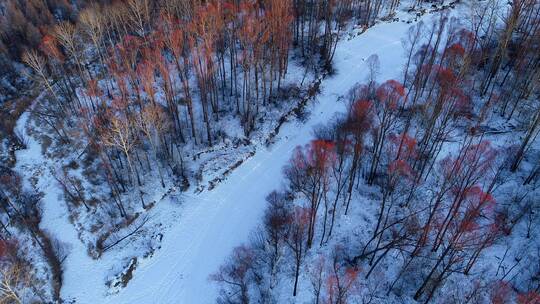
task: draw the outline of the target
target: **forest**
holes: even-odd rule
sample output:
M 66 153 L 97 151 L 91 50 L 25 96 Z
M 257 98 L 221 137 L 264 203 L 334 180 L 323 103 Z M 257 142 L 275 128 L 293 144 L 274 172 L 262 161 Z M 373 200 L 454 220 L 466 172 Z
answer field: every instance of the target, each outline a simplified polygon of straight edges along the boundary
M 534 0 L 436 0 L 1 0 L 0 7 L 0 303 L 208 303 L 197 291 L 211 290 L 212 303 L 507 303 L 540 304 L 540 243 L 538 227 L 540 152 L 536 139 L 540 130 L 540 3 Z

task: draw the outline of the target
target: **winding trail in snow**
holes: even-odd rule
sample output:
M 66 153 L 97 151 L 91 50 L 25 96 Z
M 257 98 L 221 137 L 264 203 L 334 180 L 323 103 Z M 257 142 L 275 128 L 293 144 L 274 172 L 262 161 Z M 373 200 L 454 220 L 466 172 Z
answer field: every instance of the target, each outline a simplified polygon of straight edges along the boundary
M 284 124 L 274 144 L 269 147 L 259 146 L 255 155 L 247 160 L 212 190 L 196 194 L 185 195 L 185 202 L 179 218 L 166 232 L 159 250 L 150 258 L 140 263 L 128 285 L 117 294 L 107 296 L 104 280 L 111 263 L 115 258 L 113 252 L 107 253 L 99 260 L 93 260 L 87 255 L 86 246 L 79 241 L 75 228 L 68 220 L 66 208 L 59 189 L 47 170 L 42 170 L 38 188 L 45 193 L 42 226 L 72 248 L 64 264 L 65 270 L 62 297 L 68 299 L 76 299 L 76 303 L 87 304 L 99 303 L 122 304 L 178 303 L 183 304 L 214 303 L 218 288 L 208 280 L 209 275 L 215 272 L 230 254 L 233 248 L 248 240 L 250 232 L 259 224 L 266 205 L 265 198 L 270 191 L 282 187 L 282 167 L 287 163 L 295 146 L 307 144 L 313 137 L 312 131 L 315 126 L 326 123 L 338 112 L 344 111 L 346 105 L 338 99 L 357 83 L 366 80 L 367 68 L 364 60 L 373 54 L 378 54 L 381 64 L 379 81 L 398 76 L 404 62 L 401 41 L 410 25 L 403 22 L 379 23 L 360 35 L 349 40 L 345 37 L 339 42 L 334 59 L 335 75 L 322 81 L 321 93 L 309 107 L 310 115 L 305 123 L 294 121 Z M 18 152 L 18 171 L 25 173 L 36 166 L 55 165 L 41 155 L 39 143 L 30 140 L 29 149 Z M 23 116 L 19 122 L 20 130 L 26 123 L 27 117 Z

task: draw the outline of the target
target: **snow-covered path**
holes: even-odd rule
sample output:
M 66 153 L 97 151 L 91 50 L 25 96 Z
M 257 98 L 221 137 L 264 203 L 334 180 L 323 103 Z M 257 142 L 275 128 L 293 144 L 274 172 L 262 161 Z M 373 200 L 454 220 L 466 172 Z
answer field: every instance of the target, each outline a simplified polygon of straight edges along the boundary
M 265 196 L 271 191 L 280 187 L 282 180 L 282 168 L 290 158 L 292 150 L 297 146 L 307 144 L 312 137 L 313 126 L 327 122 L 336 112 L 343 111 L 345 105 L 337 99 L 349 90 L 356 82 L 364 81 L 367 73 L 365 61 L 371 54 L 378 54 L 381 63 L 380 80 L 397 76 L 404 61 L 401 41 L 410 25 L 401 22 L 378 24 L 361 35 L 350 40 L 344 38 L 339 44 L 335 57 L 336 75 L 323 81 L 317 102 L 309 108 L 311 114 L 305 123 L 291 122 L 284 125 L 275 144 L 268 148 L 259 147 L 256 154 L 245 162 L 213 190 L 185 196 L 185 202 L 179 218 L 165 233 L 161 249 L 155 252 L 154 256 L 141 262 L 128 286 L 115 295 L 107 296 L 104 278 L 109 267 L 108 262 L 114 260 L 114 252 L 106 253 L 99 261 L 89 258 L 84 247 L 77 238 L 75 230 L 69 227 L 65 207 L 58 203 L 58 186 L 42 184 L 40 189 L 46 193 L 43 225 L 60 239 L 69 244 L 72 250 L 65 264 L 65 280 L 62 292 L 63 297 L 84 304 L 103 303 L 120 304 L 213 303 L 217 294 L 217 287 L 207 279 L 211 273 L 215 272 L 235 247 L 246 241 L 250 233 L 259 222 L 265 207 Z M 18 157 L 25 165 L 36 164 L 44 159 L 34 154 L 39 147 L 18 152 Z M 171 204 L 165 200 L 162 204 Z
M 280 187 L 282 168 L 289 159 L 294 148 L 309 142 L 314 126 L 327 122 L 336 112 L 344 109 L 343 103 L 337 101 L 339 95 L 344 94 L 356 83 L 365 79 L 367 72 L 363 61 L 372 54 L 378 54 L 381 62 L 381 76 L 394 76 L 402 69 L 403 53 L 400 40 L 405 34 L 407 27 L 402 23 L 380 24 L 355 39 L 340 42 L 335 59 L 336 75 L 324 81 L 321 94 L 317 99 L 317 103 L 311 109 L 312 114 L 305 124 L 297 122 L 286 124 L 280 133 L 280 139 L 268 149 L 261 147 L 256 154 L 233 172 L 228 179 L 213 190 L 191 198 L 186 209 L 177 225 L 166 234 L 162 248 L 153 258 L 151 264 L 141 266 L 136 272 L 134 278 L 120 294 L 108 299 L 108 303 L 126 304 L 131 303 L 213 303 L 217 294 L 215 286 L 208 280 L 208 276 L 215 271 L 231 252 L 234 247 L 247 240 L 250 233 L 260 221 L 265 205 L 265 196 L 271 191 Z

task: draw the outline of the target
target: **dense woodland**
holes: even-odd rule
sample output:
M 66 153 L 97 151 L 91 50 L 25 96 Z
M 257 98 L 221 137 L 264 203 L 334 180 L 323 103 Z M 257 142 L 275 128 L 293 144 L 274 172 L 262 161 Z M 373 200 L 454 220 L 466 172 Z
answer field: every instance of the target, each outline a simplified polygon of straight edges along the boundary
M 93 4 L 80 11 L 76 24 L 66 20 L 47 28 L 36 47 L 24 51 L 21 58 L 33 71 L 36 80 L 40 81 L 50 96 L 50 100 L 35 110 L 41 121 L 52 129 L 58 140 L 65 144 L 71 144 L 74 129 L 100 161 L 121 216 L 127 216 L 118 194 L 129 188 L 142 186 L 141 174 L 153 168 L 168 168 L 176 174 L 182 175 L 180 147 L 190 144 L 211 146 L 223 136 L 216 124 L 222 119 L 237 118 L 246 137 L 255 129 L 263 107 L 280 102 L 280 95 L 287 94 L 280 85 L 286 74 L 290 50 L 294 45 L 304 61 L 313 69 L 323 66 L 329 69 L 339 33 L 345 19 L 360 9 L 351 1 L 335 3 L 327 1 L 312 5 L 279 1 L 243 2 L 234 3 L 222 2 L 199 3 L 195 1 L 163 1 L 162 6 L 150 1 L 119 1 L 111 4 Z M 161 162 L 157 167 L 150 164 L 150 159 Z M 372 17 L 366 16 L 366 23 L 371 22 Z M 324 33 L 316 30 L 323 27 Z M 163 180 L 163 171 L 158 173 Z
M 540 130 L 540 111 L 537 86 L 540 78 L 540 5 L 533 0 L 520 0 L 507 4 L 486 0 L 474 5 L 467 20 L 456 20 L 443 11 L 431 23 L 413 25 L 403 46 L 407 60 L 399 79 L 378 79 L 378 56 L 367 58 L 371 77 L 346 94 L 347 113 L 315 131 L 317 139 L 304 147 L 298 147 L 282 174 L 288 187 L 269 194 L 264 222 L 250 243 L 236 249 L 229 260 L 212 278 L 222 287 L 221 303 L 277 303 L 286 295 L 301 296 L 316 303 L 373 303 L 403 297 L 426 303 L 443 303 L 457 278 L 471 283 L 448 303 L 540 303 L 538 255 L 528 272 L 510 276 L 475 271 L 490 249 L 526 226 L 527 237 L 536 241 L 535 192 L 540 170 L 539 156 L 533 144 Z M 402 5 L 410 11 L 442 1 L 358 0 L 240 0 L 120 0 L 116 1 L 8 0 L 0 3 L 0 71 L 0 100 L 3 104 L 2 144 L 6 153 L 0 166 L 0 302 L 13 303 L 61 301 L 62 263 L 66 255 L 61 243 L 40 228 L 42 195 L 12 169 L 16 162 L 13 150 L 24 148 L 29 140 L 13 130 L 20 113 L 27 110 L 40 130 L 31 130 L 41 141 L 43 152 L 64 165 L 52 175 L 62 190 L 73 220 L 81 229 L 89 255 L 96 259 L 125 238 L 116 234 L 123 229 L 137 231 L 146 221 L 144 213 L 155 205 L 148 197 L 148 188 L 159 188 L 165 193 L 171 184 L 193 187 L 203 178 L 189 171 L 189 162 L 228 143 L 259 141 L 300 98 L 318 93 L 307 83 L 334 73 L 332 62 L 340 38 L 351 25 L 365 30 L 383 18 L 388 21 Z M 363 235 L 345 235 L 340 221 L 359 221 L 359 209 L 371 211 Z M 496 140 L 498 132 L 514 132 L 522 137 L 520 145 L 507 146 Z M 294 66 L 301 67 L 303 78 L 295 86 L 288 79 Z M 375 205 L 367 205 L 365 195 L 369 192 Z M 292 281 L 290 291 L 279 283 Z M 38 257 L 28 255 L 28 250 L 39 251 Z M 378 288 L 368 285 L 377 276 Z M 509 190 L 522 189 L 514 197 Z

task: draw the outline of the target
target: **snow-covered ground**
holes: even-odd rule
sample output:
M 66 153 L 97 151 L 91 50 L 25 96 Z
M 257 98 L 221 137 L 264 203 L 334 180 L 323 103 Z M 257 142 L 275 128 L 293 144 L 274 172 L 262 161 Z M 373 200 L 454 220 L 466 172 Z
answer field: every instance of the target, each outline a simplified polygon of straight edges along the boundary
M 100 259 L 95 260 L 88 256 L 86 247 L 79 239 L 75 228 L 68 219 L 68 212 L 60 189 L 47 168 L 56 166 L 41 154 L 41 145 L 29 136 L 29 148 L 17 153 L 17 170 L 26 177 L 40 167 L 37 188 L 44 193 L 42 226 L 67 245 L 69 255 L 64 263 L 64 281 L 61 294 L 64 299 L 84 304 L 91 303 L 139 304 L 152 303 L 213 303 L 217 295 L 217 288 L 207 277 L 216 271 L 234 247 L 247 240 L 249 234 L 259 222 L 266 205 L 265 198 L 270 191 L 280 187 L 283 166 L 289 159 L 294 148 L 308 143 L 312 136 L 313 127 L 326 122 L 337 112 L 344 110 L 344 104 L 338 99 L 356 83 L 364 80 L 368 74 L 365 59 L 376 53 L 381 61 L 380 80 L 399 76 L 404 61 L 401 41 L 410 25 L 402 21 L 378 24 L 359 36 L 345 35 L 338 46 L 334 61 L 335 75 L 323 81 L 320 94 L 308 110 L 311 114 L 305 122 L 291 122 L 284 125 L 274 144 L 269 147 L 259 146 L 255 155 L 245 162 L 211 191 L 206 190 L 198 194 L 191 192 L 176 195 L 172 194 L 159 201 L 151 212 L 152 222 L 165 222 L 161 247 L 149 258 L 140 260 L 127 286 L 112 296 L 106 282 L 115 266 L 124 262 L 129 253 L 123 252 L 121 248 L 106 252 Z M 17 125 L 21 131 L 26 124 L 29 114 L 25 114 Z M 432 18 L 429 14 L 422 18 Z M 181 203 L 176 200 L 179 195 Z

